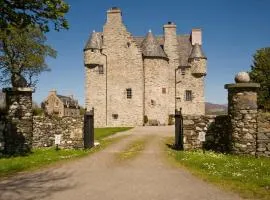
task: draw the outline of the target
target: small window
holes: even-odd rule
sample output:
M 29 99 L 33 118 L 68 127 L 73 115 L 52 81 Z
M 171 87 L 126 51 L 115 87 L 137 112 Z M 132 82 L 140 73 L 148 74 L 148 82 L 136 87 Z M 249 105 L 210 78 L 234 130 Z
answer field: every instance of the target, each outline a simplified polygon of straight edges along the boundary
M 112 114 L 113 119 L 118 119 L 118 114 Z
M 103 65 L 99 65 L 98 68 L 99 74 L 104 74 L 104 70 Z
M 130 42 L 127 42 L 127 47 L 130 47 L 131 43 L 130 45 Z
M 128 100 L 129 99 L 133 98 L 132 97 L 132 89 L 131 88 L 127 88 L 126 91 Z
M 186 68 L 182 68 L 181 70 L 181 74 L 184 75 L 186 74 Z
M 192 91 L 190 90 L 186 90 L 185 93 L 185 100 L 188 101 L 192 101 Z
M 156 102 L 153 100 L 151 100 L 151 105 L 154 106 L 156 105 Z
M 94 49 L 91 49 L 91 52 L 94 52 Z
M 162 88 L 162 94 L 166 94 L 166 88 Z

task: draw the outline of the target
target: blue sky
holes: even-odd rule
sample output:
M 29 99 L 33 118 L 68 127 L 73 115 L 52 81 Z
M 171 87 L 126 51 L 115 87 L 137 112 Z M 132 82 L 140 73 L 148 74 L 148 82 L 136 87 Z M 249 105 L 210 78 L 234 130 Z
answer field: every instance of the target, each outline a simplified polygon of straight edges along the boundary
M 71 7 L 67 16 L 70 26 L 68 31 L 63 30 L 59 32 L 52 31 L 47 34 L 48 44 L 58 51 L 58 55 L 56 59 L 48 59 L 48 64 L 51 69 L 51 72 L 45 72 L 40 76 L 36 91 L 33 96 L 35 101 L 39 103 L 48 95 L 48 91 L 55 88 L 59 94 L 68 95 L 72 94 L 78 99 L 80 104 L 84 106 L 84 76 L 83 49 L 90 33 L 94 30 L 101 32 L 106 19 L 106 10 L 114 6 L 121 8 L 123 16 L 124 23 L 132 34 L 136 36 L 140 35 L 145 36 L 150 28 L 155 35 L 163 34 L 163 25 L 169 21 L 173 21 L 177 26 L 178 34 L 185 34 L 190 33 L 191 29 L 199 27 L 203 29 L 203 49 L 208 58 L 208 73 L 206 77 L 206 101 L 210 102 L 223 104 L 227 103 L 227 92 L 224 88 L 224 84 L 233 82 L 235 74 L 240 71 L 248 71 L 252 62 L 252 55 L 260 48 L 270 46 L 270 0 L 194 0 L 190 1 L 172 0 L 161 1 L 155 0 L 149 0 L 145 1 L 137 0 L 100 0 L 96 1 L 82 0 L 67 0 Z

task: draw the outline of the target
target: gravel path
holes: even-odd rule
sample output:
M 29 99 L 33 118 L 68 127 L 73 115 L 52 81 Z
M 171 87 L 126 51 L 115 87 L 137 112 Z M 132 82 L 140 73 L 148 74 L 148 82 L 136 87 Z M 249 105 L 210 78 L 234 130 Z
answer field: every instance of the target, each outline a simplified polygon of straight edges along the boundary
M 80 159 L 76 161 L 49 168 L 36 172 L 19 175 L 0 182 L 0 200 L 32 200 L 36 199 L 53 200 L 137 200 L 228 200 L 242 199 L 234 194 L 222 191 L 216 187 L 204 182 L 185 171 L 174 167 L 168 164 L 162 156 L 162 150 L 160 143 L 164 136 L 174 135 L 174 127 L 138 127 L 117 135 L 129 135 L 129 136 L 99 152 L 90 156 Z M 115 154 L 123 149 L 132 141 L 144 136 L 151 137 L 144 151 L 137 157 L 133 160 L 121 162 L 117 161 Z

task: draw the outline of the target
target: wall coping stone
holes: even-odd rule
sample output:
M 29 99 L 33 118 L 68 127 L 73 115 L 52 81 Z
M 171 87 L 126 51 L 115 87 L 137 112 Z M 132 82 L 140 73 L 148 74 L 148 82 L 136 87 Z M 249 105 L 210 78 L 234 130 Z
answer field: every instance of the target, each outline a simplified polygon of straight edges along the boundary
M 13 87 L 11 88 L 3 88 L 2 90 L 4 93 L 9 92 L 32 92 L 32 93 L 36 91 L 32 88 L 28 87 Z
M 224 88 L 226 89 L 237 88 L 259 88 L 260 86 L 260 84 L 258 83 L 232 83 L 230 84 L 225 84 Z

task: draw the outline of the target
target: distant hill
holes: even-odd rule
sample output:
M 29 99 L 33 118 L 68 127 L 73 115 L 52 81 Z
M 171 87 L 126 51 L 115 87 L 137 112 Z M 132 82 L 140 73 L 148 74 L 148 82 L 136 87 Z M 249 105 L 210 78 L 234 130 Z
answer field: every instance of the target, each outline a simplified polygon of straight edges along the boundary
M 207 115 L 222 115 L 227 114 L 227 105 L 217 104 L 212 103 L 208 102 L 206 102 L 205 105 L 205 111 Z

